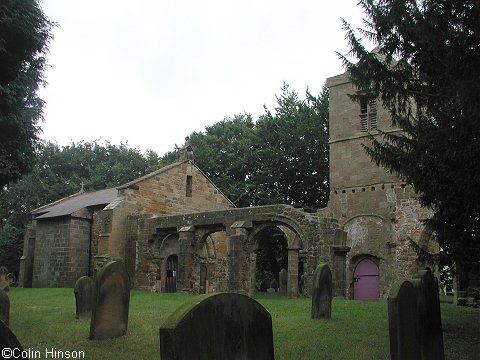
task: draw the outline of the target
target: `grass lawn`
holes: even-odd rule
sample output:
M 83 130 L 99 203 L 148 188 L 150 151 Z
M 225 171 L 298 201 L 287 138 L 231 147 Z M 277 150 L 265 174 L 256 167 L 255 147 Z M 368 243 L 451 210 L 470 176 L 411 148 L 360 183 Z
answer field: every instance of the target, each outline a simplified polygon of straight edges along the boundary
M 45 349 L 55 348 L 62 351 L 84 351 L 85 359 L 133 359 L 138 360 L 159 358 L 159 327 L 171 312 L 192 296 L 183 294 L 157 294 L 133 290 L 131 294 L 128 331 L 126 336 L 115 339 L 100 341 L 92 341 L 88 340 L 90 319 L 75 320 L 75 303 L 73 289 L 28 289 L 12 288 L 9 293 L 11 306 L 10 319 L 10 326 L 25 349 L 40 352 L 42 359 L 46 358 Z M 285 299 L 273 294 L 261 294 L 255 297 L 272 315 L 275 353 L 275 359 L 389 359 L 389 351 L 387 305 L 386 301 L 372 302 L 362 302 L 339 299 L 333 300 L 331 320 L 310 320 L 311 302 L 310 298 Z M 446 359 L 480 359 L 480 309 L 457 307 L 450 304 L 442 304 L 442 320 L 444 332 Z

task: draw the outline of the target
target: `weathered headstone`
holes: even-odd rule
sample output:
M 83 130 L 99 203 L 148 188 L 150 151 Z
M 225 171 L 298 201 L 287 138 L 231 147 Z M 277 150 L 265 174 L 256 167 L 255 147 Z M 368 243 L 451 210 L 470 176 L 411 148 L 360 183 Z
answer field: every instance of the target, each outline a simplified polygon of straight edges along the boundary
M 271 316 L 265 308 L 250 297 L 234 293 L 216 293 L 197 296 L 173 312 L 160 328 L 160 356 L 162 360 L 183 360 L 196 359 L 200 360 L 225 359 L 274 359 L 272 324 Z
M 130 281 L 123 261 L 113 261 L 103 266 L 98 272 L 95 281 L 95 288 L 96 296 L 92 312 L 90 330 L 90 339 L 100 340 L 104 339 L 117 337 L 125 335 L 127 330 L 130 293 Z
M 18 340 L 14 334 L 6 324 L 2 321 L 0 321 L 0 349 L 2 349 L 2 358 L 7 359 L 12 358 L 21 358 L 21 354 L 23 350 L 23 348 Z
M 443 335 L 441 319 L 439 294 L 438 291 L 438 284 L 437 280 L 430 270 L 426 269 L 418 272 L 413 276 L 412 283 L 417 292 L 417 300 L 418 322 L 419 327 L 418 331 L 420 343 L 421 356 L 422 360 L 441 360 L 445 359 L 444 352 Z
M 418 330 L 418 317 L 416 291 L 412 283 L 407 280 L 395 283 L 390 292 L 388 300 L 389 333 L 390 343 L 390 354 L 391 360 L 400 360 L 404 359 L 415 360 L 420 360 L 420 346 Z
M 9 322 L 10 304 L 9 298 L 7 294 L 4 290 L 0 289 L 0 320 L 4 322 L 7 326 L 9 326 Z
M 91 312 L 93 307 L 95 294 L 95 283 L 90 277 L 86 276 L 81 276 L 76 282 L 74 288 L 75 299 L 76 305 L 76 318 L 78 319 L 84 316 L 91 316 Z
M 274 289 L 274 293 L 275 292 L 277 291 L 279 286 L 278 287 L 278 283 L 275 277 L 274 276 L 270 283 L 270 288 Z
M 330 268 L 327 264 L 319 264 L 314 273 L 313 287 L 312 292 L 312 313 L 311 315 L 313 319 L 320 318 L 331 318 L 332 289 L 332 276 Z
M 3 266 L 1 266 L 0 269 L 0 290 L 3 290 L 8 291 L 9 289 L 9 287 L 13 279 L 12 280 L 12 275 L 9 273 L 8 272 L 7 268 Z
M 281 271 L 279 273 L 279 291 L 280 295 L 285 296 L 287 295 L 287 287 L 288 277 L 288 273 L 286 269 L 281 269 Z

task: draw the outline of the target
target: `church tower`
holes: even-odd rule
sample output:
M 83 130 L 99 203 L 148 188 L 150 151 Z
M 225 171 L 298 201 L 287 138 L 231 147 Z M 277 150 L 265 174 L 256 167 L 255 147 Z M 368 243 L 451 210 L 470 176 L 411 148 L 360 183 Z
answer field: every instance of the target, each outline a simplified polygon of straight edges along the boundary
M 382 107 L 380 99 L 373 99 L 364 94 L 360 97 L 360 101 L 353 101 L 349 95 L 362 95 L 354 87 L 347 73 L 326 79 L 330 97 L 329 110 L 330 195 L 327 212 L 338 221 L 344 232 L 336 246 L 344 251 L 344 270 L 339 272 L 338 277 L 345 277 L 340 283 L 345 287 L 336 295 L 343 295 L 355 299 L 371 299 L 386 298 L 394 282 L 412 276 L 418 269 L 433 264 L 427 264 L 422 254 L 438 252 L 426 231 L 422 221 L 432 215 L 431 211 L 420 206 L 418 196 L 413 189 L 384 168 L 376 165 L 365 152 L 362 144 L 370 145 L 370 136 L 379 136 L 379 130 L 386 132 L 401 132 L 401 129 L 392 126 L 388 111 Z

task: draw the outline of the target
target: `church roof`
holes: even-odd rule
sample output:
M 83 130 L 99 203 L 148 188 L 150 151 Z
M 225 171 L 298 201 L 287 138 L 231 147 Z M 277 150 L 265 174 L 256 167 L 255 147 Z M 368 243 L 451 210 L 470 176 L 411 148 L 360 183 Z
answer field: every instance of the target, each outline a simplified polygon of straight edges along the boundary
M 39 219 L 50 218 L 69 215 L 83 208 L 102 205 L 106 205 L 112 202 L 117 196 L 117 189 L 113 188 L 90 192 L 80 192 L 33 210 L 32 213 L 35 219 Z

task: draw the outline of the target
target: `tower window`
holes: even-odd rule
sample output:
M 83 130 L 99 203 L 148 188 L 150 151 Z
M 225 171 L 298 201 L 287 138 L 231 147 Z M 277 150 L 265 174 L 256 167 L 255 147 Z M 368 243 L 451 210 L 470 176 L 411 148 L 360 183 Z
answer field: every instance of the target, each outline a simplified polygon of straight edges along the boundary
M 189 175 L 187 175 L 186 180 L 186 197 L 192 197 L 192 193 L 193 177 Z
M 365 96 L 360 99 L 360 128 L 362 132 L 366 132 L 377 128 L 377 105 L 375 99 L 369 99 Z

